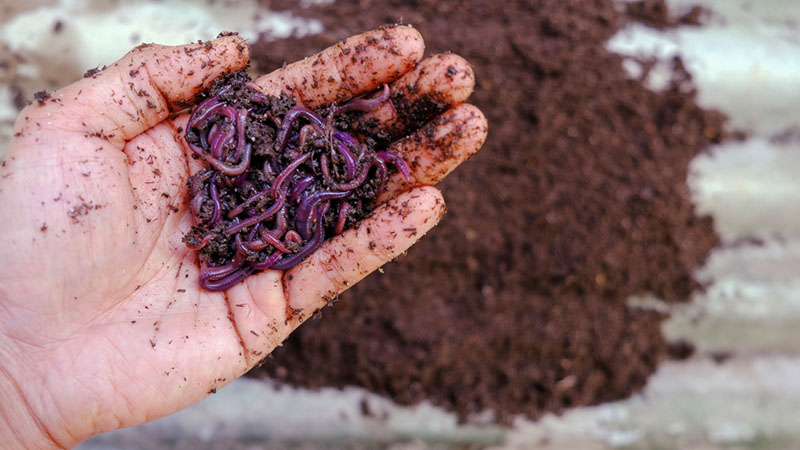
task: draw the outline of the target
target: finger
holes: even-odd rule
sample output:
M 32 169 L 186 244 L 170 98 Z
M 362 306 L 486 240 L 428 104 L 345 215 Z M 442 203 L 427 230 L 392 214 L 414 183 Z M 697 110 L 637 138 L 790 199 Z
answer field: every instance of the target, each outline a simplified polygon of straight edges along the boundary
M 285 293 L 290 300 L 292 309 L 301 311 L 300 318 L 307 317 L 352 285 L 405 251 L 438 223 L 445 211 L 445 204 L 440 192 L 432 187 L 422 187 L 403 194 L 377 208 L 370 217 L 360 222 L 358 226 L 326 242 L 318 251 L 286 273 L 288 281 Z
M 297 102 L 312 108 L 334 102 L 342 102 L 354 96 L 371 91 L 386 83 L 393 81 L 412 68 L 421 59 L 424 52 L 424 42 L 419 32 L 409 26 L 395 26 L 370 31 L 347 39 L 315 55 L 289 65 L 257 79 L 255 83 L 261 87 L 266 94 L 278 95 L 282 92 L 294 95 Z
M 472 92 L 475 84 L 474 72 L 466 59 L 454 54 L 438 54 L 423 60 L 413 69 L 391 84 L 390 89 L 391 93 L 390 100 L 374 111 L 364 115 L 366 132 L 388 142 L 405 135 L 408 131 L 417 129 L 451 107 L 465 102 Z
M 62 129 L 74 131 L 85 131 L 87 135 L 102 138 L 117 144 L 122 144 L 167 118 L 171 111 L 180 110 L 194 103 L 196 93 L 207 88 L 215 78 L 224 73 L 234 71 L 245 67 L 249 58 L 249 50 L 241 37 L 228 36 L 213 41 L 180 46 L 164 46 L 152 44 L 141 45 L 107 68 L 56 92 L 41 106 L 35 104 L 29 106 L 31 114 L 50 114 L 56 117 Z
M 428 185 L 435 185 L 443 179 L 459 165 L 478 151 L 487 137 L 488 125 L 486 118 L 478 108 L 469 104 L 462 104 L 447 111 L 409 136 L 392 144 L 388 150 L 396 153 L 404 159 L 410 168 L 410 177 L 407 181 L 401 173 L 396 173 L 390 177 L 385 190 L 378 197 L 379 202 L 385 201 L 415 186 Z

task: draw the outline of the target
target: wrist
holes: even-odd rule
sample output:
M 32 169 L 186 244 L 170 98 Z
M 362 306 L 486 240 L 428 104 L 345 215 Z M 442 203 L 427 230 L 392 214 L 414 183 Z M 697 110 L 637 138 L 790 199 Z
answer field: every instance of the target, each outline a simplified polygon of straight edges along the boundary
M 18 384 L 2 364 L 0 364 L 0 417 L 0 448 L 5 449 L 59 449 L 64 447 L 59 445 L 50 437 L 48 432 L 36 417 Z

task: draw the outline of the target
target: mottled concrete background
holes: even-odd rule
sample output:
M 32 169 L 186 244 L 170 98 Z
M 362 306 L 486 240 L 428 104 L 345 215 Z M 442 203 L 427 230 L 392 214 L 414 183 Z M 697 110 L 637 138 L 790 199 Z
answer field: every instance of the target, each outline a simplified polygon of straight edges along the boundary
M 511 430 L 479 423 L 459 426 L 453 416 L 426 404 L 407 409 L 360 390 L 309 392 L 275 387 L 253 380 L 239 380 L 203 402 L 176 415 L 145 425 L 100 436 L 81 446 L 85 449 L 216 448 L 249 449 L 383 448 L 402 449 L 462 448 L 470 442 L 476 447 L 586 449 L 616 448 L 800 448 L 800 225 L 800 5 L 790 0 L 669 0 L 675 12 L 699 3 L 714 13 L 708 25 L 663 32 L 632 24 L 608 42 L 609 49 L 625 55 L 650 55 L 665 61 L 679 53 L 695 79 L 702 106 L 720 109 L 731 117 L 731 127 L 748 133 L 745 141 L 724 143 L 694 161 L 689 182 L 699 211 L 713 215 L 724 242 L 698 276 L 711 285 L 689 303 L 672 306 L 653 298 L 631 298 L 630 307 L 667 309 L 671 316 L 662 329 L 669 339 L 689 339 L 699 350 L 688 361 L 663 363 L 641 395 L 615 403 L 572 410 L 560 417 L 548 416 L 535 423 L 520 420 Z M 111 63 L 140 41 L 173 44 L 212 38 L 222 31 L 233 29 L 253 41 L 263 32 L 273 36 L 320 32 L 321 24 L 267 11 L 248 1 L 206 1 L 6 0 L 0 7 L 0 157 L 4 154 L 18 108 L 39 89 L 53 90 L 78 78 L 89 68 Z M 647 80 L 653 89 L 660 89 L 668 74 L 655 68 Z M 631 58 L 626 67 L 634 77 L 642 70 Z M 361 414 L 366 406 L 373 414 Z

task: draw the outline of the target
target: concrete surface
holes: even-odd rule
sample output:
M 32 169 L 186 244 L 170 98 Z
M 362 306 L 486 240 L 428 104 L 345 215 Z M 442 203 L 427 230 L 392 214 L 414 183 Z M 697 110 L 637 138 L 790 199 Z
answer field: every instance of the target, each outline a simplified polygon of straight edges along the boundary
M 275 38 L 321 32 L 322 26 L 319 21 L 293 17 L 286 13 L 269 12 L 257 6 L 257 2 L 249 0 L 226 0 L 204 1 L 180 0 L 159 1 L 143 0 L 124 1 L 114 0 L 0 0 L 0 157 L 4 154 L 10 135 L 10 128 L 17 114 L 12 98 L 16 95 L 11 86 L 22 89 L 22 99 L 31 99 L 34 92 L 44 89 L 51 91 L 77 80 L 89 69 L 114 62 L 135 46 L 143 42 L 153 42 L 166 45 L 174 45 L 215 38 L 222 31 L 235 31 L 252 43 L 263 33 Z M 318 2 L 322 0 L 304 0 L 308 2 Z
M 358 389 L 309 391 L 273 387 L 254 380 L 239 380 L 194 407 L 156 422 L 100 436 L 80 446 L 84 449 L 158 449 L 162 448 L 299 449 L 350 448 L 424 449 L 482 447 L 514 449 L 543 448 L 570 449 L 644 448 L 729 449 L 800 449 L 800 208 L 800 33 L 800 2 L 770 0 L 668 0 L 675 12 L 700 3 L 713 11 L 708 26 L 686 27 L 664 32 L 633 24 L 608 41 L 609 48 L 624 55 L 659 57 L 663 62 L 647 78 L 653 90 L 664 86 L 668 58 L 680 54 L 696 83 L 702 105 L 722 110 L 731 117 L 731 127 L 748 133 L 747 140 L 720 145 L 693 161 L 689 181 L 698 210 L 713 215 L 724 242 L 698 274 L 710 287 L 686 304 L 671 306 L 646 296 L 630 300 L 631 307 L 652 307 L 671 312 L 662 330 L 669 339 L 689 339 L 699 348 L 689 361 L 663 363 L 641 394 L 615 403 L 571 410 L 559 417 L 550 415 L 536 422 L 520 420 L 510 430 L 485 424 L 491 413 L 469 425 L 458 425 L 452 415 L 426 404 L 409 409 Z M 86 69 L 113 61 L 141 40 L 168 44 L 211 38 L 221 31 L 233 28 L 252 40 L 263 31 L 279 36 L 292 32 L 309 33 L 320 31 L 320 23 L 257 11 L 250 1 L 192 2 L 188 1 L 118 2 L 111 0 L 41 0 L 11 3 L 0 8 L 0 60 L 10 62 L 0 66 L 0 158 L 16 113 L 10 84 L 20 86 L 26 99 L 39 89 L 53 89 L 79 77 Z M 625 66 L 635 77 L 640 69 L 632 58 Z

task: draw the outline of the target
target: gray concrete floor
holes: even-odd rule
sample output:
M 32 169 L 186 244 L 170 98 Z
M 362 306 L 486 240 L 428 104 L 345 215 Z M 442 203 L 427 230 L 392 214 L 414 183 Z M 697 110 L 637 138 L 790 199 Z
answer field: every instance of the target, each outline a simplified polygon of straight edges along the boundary
M 475 448 L 512 448 L 604 449 L 608 448 L 767 449 L 800 448 L 800 292 L 800 122 L 800 34 L 800 4 L 787 0 L 668 0 L 674 11 L 700 3 L 714 12 L 709 24 L 701 28 L 687 27 L 664 32 L 633 24 L 609 41 L 609 48 L 624 55 L 656 56 L 663 61 L 680 54 L 694 77 L 703 106 L 720 109 L 731 117 L 731 127 L 748 132 L 747 140 L 722 144 L 694 160 L 689 181 L 698 210 L 713 215 L 724 242 L 697 276 L 709 282 L 709 288 L 684 305 L 670 306 L 647 296 L 630 300 L 631 307 L 659 308 L 671 313 L 662 330 L 669 339 L 690 339 L 700 351 L 688 361 L 663 363 L 641 394 L 615 403 L 571 410 L 561 416 L 548 416 L 536 422 L 519 420 L 511 429 L 482 424 L 491 414 L 460 426 L 452 415 L 426 404 L 408 409 L 358 389 L 311 391 L 277 388 L 252 380 L 239 380 L 194 407 L 156 422 L 99 436 L 80 447 L 85 449 L 206 448 L 257 449 L 385 448 L 402 449 Z M 253 2 L 242 0 L 213 3 L 184 1 L 40 0 L 11 3 L 0 8 L 0 63 L 0 110 L 0 158 L 4 152 L 16 113 L 11 86 L 20 86 L 26 99 L 41 88 L 51 90 L 75 80 L 88 68 L 111 62 L 141 40 L 170 44 L 211 38 L 222 30 L 236 30 L 252 40 L 263 32 L 279 36 L 292 32 L 311 33 L 321 30 L 319 23 L 257 10 Z M 667 73 L 657 67 L 647 79 L 653 89 L 661 89 Z M 631 58 L 625 65 L 634 77 L 641 69 Z M 367 417 L 360 413 L 364 401 L 377 413 Z M 720 353 L 730 356 L 722 363 L 713 360 Z M 751 237 L 762 239 L 763 245 L 752 244 Z M 174 21 L 176 8 L 183 13 Z

